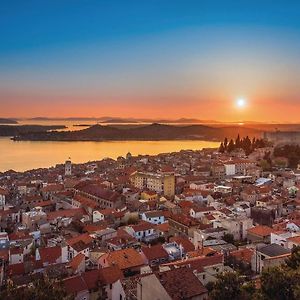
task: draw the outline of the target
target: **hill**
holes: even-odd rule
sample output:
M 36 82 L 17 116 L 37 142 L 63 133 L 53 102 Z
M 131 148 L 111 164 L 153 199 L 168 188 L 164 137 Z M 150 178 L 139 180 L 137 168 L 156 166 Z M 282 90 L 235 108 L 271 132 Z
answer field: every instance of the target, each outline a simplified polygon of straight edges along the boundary
M 0 118 L 0 124 L 17 124 L 19 123 L 15 120 L 14 119 Z
M 185 140 L 189 139 L 202 140 L 212 140 L 219 141 L 225 138 L 235 138 L 239 133 L 241 137 L 247 135 L 251 137 L 262 135 L 260 130 L 236 126 L 226 127 L 212 127 L 204 125 L 193 125 L 181 126 L 167 125 L 156 123 L 149 125 L 141 125 L 133 127 L 124 127 L 120 128 L 112 126 L 105 126 L 98 124 L 82 130 L 74 131 L 69 131 L 59 132 L 55 131 L 47 132 L 32 132 L 22 133 L 15 137 L 16 140 L 33 140 L 46 141 L 50 140 L 61 141 L 93 141 L 116 140 Z
M 67 128 L 65 126 L 61 125 L 41 126 L 43 125 L 0 125 L 0 136 L 13 136 L 15 137 L 23 135 L 38 133 L 44 134 L 45 133 L 49 130 L 55 130 Z

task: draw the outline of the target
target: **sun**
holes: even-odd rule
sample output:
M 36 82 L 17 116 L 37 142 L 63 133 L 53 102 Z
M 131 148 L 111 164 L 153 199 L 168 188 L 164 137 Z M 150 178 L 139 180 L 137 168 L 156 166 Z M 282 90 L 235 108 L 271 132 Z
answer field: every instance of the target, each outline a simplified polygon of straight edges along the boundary
M 239 108 L 244 108 L 246 105 L 246 100 L 243 98 L 238 98 L 236 101 L 236 106 Z

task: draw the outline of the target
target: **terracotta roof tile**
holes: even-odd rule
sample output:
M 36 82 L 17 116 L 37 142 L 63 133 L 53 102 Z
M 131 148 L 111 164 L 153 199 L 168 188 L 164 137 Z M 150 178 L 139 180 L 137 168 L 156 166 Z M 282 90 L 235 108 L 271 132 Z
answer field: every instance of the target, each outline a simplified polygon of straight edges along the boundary
M 247 230 L 248 233 L 263 237 L 269 236 L 272 232 L 274 232 L 275 231 L 271 228 L 267 226 L 261 225 L 257 225 L 259 226 L 256 226 Z
M 61 247 L 57 246 L 53 247 L 40 248 L 38 249 L 41 259 L 42 263 L 48 263 L 52 264 L 56 262 L 61 256 L 62 255 L 62 251 Z
M 177 268 L 179 269 L 168 270 L 170 271 L 162 272 L 155 275 L 161 283 L 164 288 L 173 300 L 186 299 L 191 299 L 196 297 L 207 293 L 207 290 L 192 271 L 191 269 L 185 268 Z
M 77 254 L 69 263 L 69 266 L 74 270 L 72 271 L 76 271 L 81 263 L 85 260 L 85 255 L 81 253 Z
M 116 265 L 122 270 L 130 268 L 142 266 L 144 263 L 142 258 L 139 252 L 132 248 L 127 248 L 129 249 L 124 249 L 115 251 L 107 254 L 107 260 L 110 266 L 115 265 Z
M 160 259 L 165 258 L 167 259 L 169 256 L 168 254 L 162 246 L 163 245 L 158 244 L 151 247 L 142 247 L 142 249 L 141 250 L 149 261 L 156 259 Z
M 123 278 L 123 274 L 119 267 L 117 266 L 111 266 L 105 268 L 99 269 L 99 278 L 100 282 L 107 285 L 107 284 L 111 284 L 117 281 L 118 280 Z

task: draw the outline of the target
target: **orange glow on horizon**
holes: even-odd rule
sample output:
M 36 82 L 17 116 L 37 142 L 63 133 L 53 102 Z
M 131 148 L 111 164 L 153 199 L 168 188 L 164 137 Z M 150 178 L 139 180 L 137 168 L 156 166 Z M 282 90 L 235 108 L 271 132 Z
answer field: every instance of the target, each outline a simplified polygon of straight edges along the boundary
M 236 96 L 220 92 L 220 95 L 212 96 L 206 96 L 186 95 L 179 96 L 168 95 L 165 97 L 154 96 L 128 97 L 120 97 L 88 95 L 86 97 L 81 95 L 62 97 L 59 95 L 37 95 L 33 94 L 13 95 L 3 95 L 4 102 L 1 103 L 1 110 L 0 117 L 22 118 L 39 117 L 39 116 L 53 118 L 57 117 L 61 118 L 70 117 L 102 117 L 102 116 L 160 119 L 197 118 L 203 120 L 211 120 L 229 122 L 256 121 L 265 122 L 300 122 L 299 117 L 300 103 L 286 102 L 279 99 L 272 99 L 272 95 L 264 94 L 261 98 L 258 94 L 247 95 L 247 99 L 252 99 L 242 107 L 232 106 L 232 100 Z

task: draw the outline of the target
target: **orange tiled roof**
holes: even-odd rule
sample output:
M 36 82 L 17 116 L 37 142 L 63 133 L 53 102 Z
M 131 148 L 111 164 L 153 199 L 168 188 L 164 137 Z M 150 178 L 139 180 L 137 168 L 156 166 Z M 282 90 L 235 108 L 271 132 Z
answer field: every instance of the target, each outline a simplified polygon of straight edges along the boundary
M 87 245 L 91 243 L 93 239 L 88 233 L 84 233 L 84 234 L 79 235 L 72 238 L 68 240 L 67 239 L 67 243 L 71 246 L 72 246 L 77 243 L 80 242 L 82 242 Z
M 99 274 L 98 272 L 100 282 L 106 284 L 111 284 L 117 281 L 118 280 L 123 278 L 123 274 L 119 268 L 119 267 L 115 265 L 115 266 L 106 267 L 106 268 L 99 269 Z
M 272 232 L 274 232 L 275 231 L 271 228 L 267 226 L 261 225 L 257 225 L 259 226 L 256 226 L 247 230 L 248 233 L 263 237 L 269 236 Z
M 207 290 L 198 279 L 191 269 L 187 268 L 180 268 L 174 269 L 156 274 L 157 279 L 161 282 L 161 284 L 169 295 L 171 299 L 178 300 L 182 299 L 183 295 L 185 299 L 193 299 L 199 296 L 207 293 Z
M 40 248 L 38 249 L 41 259 L 42 263 L 54 263 L 61 257 L 62 253 L 61 247 L 57 246 L 53 247 Z
M 287 239 L 289 241 L 300 245 L 300 236 L 293 236 L 295 237 L 291 237 Z
M 187 252 L 195 250 L 195 248 L 192 242 L 191 242 L 187 239 L 183 237 L 177 236 L 170 238 L 170 242 L 175 242 L 179 245 L 181 244 L 185 251 Z
M 241 249 L 230 252 L 230 255 L 234 257 L 238 260 L 241 261 L 245 261 L 245 262 L 250 264 L 251 263 L 251 259 L 253 255 L 254 251 L 253 249 L 248 248 L 245 248 Z
M 108 254 L 107 255 L 107 260 L 110 266 L 115 265 L 116 265 L 122 270 L 124 270 L 130 268 L 142 266 L 144 263 L 142 258 L 139 252 L 136 250 L 132 248 L 127 248 L 129 249 L 124 249 L 115 251 Z
M 79 266 L 82 262 L 83 261 L 85 260 L 85 255 L 81 253 L 77 254 L 69 263 L 69 266 L 74 270 L 72 271 L 76 271 Z
M 162 246 L 163 245 L 158 244 L 151 247 L 142 247 L 142 251 L 148 260 L 150 261 L 155 259 L 168 258 L 169 256 L 168 254 Z
M 47 215 L 47 219 L 49 220 L 53 220 L 59 217 L 63 217 L 61 218 L 68 217 L 73 217 L 77 215 L 80 216 L 86 215 L 86 211 L 82 208 L 75 208 L 77 209 L 72 209 L 60 210 L 48 213 Z

